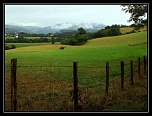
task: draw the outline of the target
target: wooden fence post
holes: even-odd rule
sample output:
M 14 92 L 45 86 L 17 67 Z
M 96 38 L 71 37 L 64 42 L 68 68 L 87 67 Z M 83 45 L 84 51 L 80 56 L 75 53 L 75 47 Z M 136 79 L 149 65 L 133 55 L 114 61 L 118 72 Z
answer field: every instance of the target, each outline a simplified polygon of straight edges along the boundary
M 140 78 L 140 57 L 138 57 L 138 75 Z
M 131 76 L 130 81 L 131 79 L 131 85 L 133 85 L 133 61 L 131 59 L 130 64 L 131 72 Z
M 16 111 L 16 110 L 17 98 L 16 100 L 17 89 L 16 76 L 16 69 L 17 63 L 17 59 L 11 59 L 11 111 Z
M 105 92 L 107 96 L 108 94 L 109 82 L 109 62 L 106 62 L 106 91 Z
M 121 63 L 121 87 L 123 91 L 124 89 L 124 62 L 123 61 L 119 62 Z
M 78 81 L 77 68 L 77 62 L 73 62 L 73 69 L 74 83 L 74 111 L 78 111 Z
M 147 68 L 146 61 L 146 57 L 144 55 L 144 74 L 147 75 L 147 71 L 146 66 Z

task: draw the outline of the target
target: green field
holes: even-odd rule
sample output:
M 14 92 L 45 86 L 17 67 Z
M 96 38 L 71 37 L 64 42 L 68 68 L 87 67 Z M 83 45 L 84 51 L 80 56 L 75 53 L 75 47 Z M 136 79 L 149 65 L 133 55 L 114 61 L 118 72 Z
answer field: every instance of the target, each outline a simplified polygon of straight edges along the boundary
M 47 43 L 43 42 L 44 43 L 5 43 L 11 45 L 15 45 L 16 47 L 16 48 L 29 46 L 33 46 L 46 45 L 50 45 L 52 43 L 50 42 L 45 42 Z M 60 42 L 56 42 L 56 44 L 60 44 Z
M 65 100 L 65 98 L 61 98 L 58 96 L 66 96 L 66 99 L 68 99 L 67 91 L 71 91 L 73 84 L 73 62 L 78 62 L 78 67 L 79 87 L 87 87 L 92 86 L 95 88 L 91 88 L 91 92 L 100 91 L 100 86 L 95 86 L 101 84 L 105 85 L 105 70 L 106 62 L 109 62 L 111 79 L 121 77 L 116 74 L 120 74 L 120 61 L 124 61 L 126 66 L 125 65 L 125 70 L 129 71 L 129 64 L 131 59 L 137 67 L 137 61 L 139 57 L 143 58 L 143 56 L 147 56 L 148 47 L 146 42 L 148 42 L 147 35 L 147 31 L 140 32 L 118 36 L 99 38 L 93 39 L 88 41 L 85 45 L 79 46 L 72 46 L 66 45 L 66 50 L 60 50 L 59 47 L 62 46 L 58 43 L 53 45 L 50 43 L 33 43 L 35 44 L 27 43 L 18 44 L 17 49 L 5 50 L 5 76 L 6 82 L 5 80 L 6 85 L 5 86 L 7 91 L 6 93 L 6 105 L 5 109 L 10 111 L 9 102 L 9 97 L 8 92 L 9 94 L 10 89 L 8 85 L 10 76 L 10 63 L 13 58 L 17 59 L 17 74 L 19 93 L 18 97 L 19 99 L 19 105 L 18 110 L 28 110 L 26 111 L 32 110 L 64 110 L 64 103 L 66 103 L 69 108 L 68 110 L 72 110 L 71 105 L 73 104 L 70 102 Z M 50 95 L 52 95 L 52 91 L 58 95 L 50 99 Z M 30 106 L 26 105 L 28 101 L 33 102 L 34 105 Z M 96 93 L 91 96 L 94 98 L 99 97 Z M 43 103 L 43 107 L 36 106 L 41 102 L 42 105 Z M 53 104 L 47 104 L 48 100 L 52 102 Z M 35 101 L 37 96 L 39 103 Z M 29 84 L 29 83 L 34 81 L 34 84 Z M 44 100 L 44 94 L 47 99 Z M 57 101 L 55 103 L 52 101 Z M 130 76 L 126 76 L 126 78 Z M 47 109 L 47 105 L 49 108 Z
M 102 62 L 115 61 L 115 62 L 120 60 L 132 58 L 135 59 L 139 57 L 143 57 L 145 54 L 147 57 L 147 44 L 143 44 L 141 43 L 147 42 L 147 33 L 148 32 L 144 31 L 142 32 L 125 35 L 110 37 L 100 38 L 89 40 L 85 45 L 79 46 L 70 46 L 66 45 L 66 49 L 65 50 L 61 50 L 58 48 L 62 45 L 57 44 L 53 45 L 50 43 L 20 43 L 13 44 L 19 46 L 15 49 L 7 50 L 5 52 L 5 65 L 9 65 L 11 59 L 14 58 L 18 59 L 18 65 L 36 65 L 38 64 L 43 66 L 52 65 L 70 65 L 74 62 L 79 62 L 79 64 L 81 64 L 100 65 L 96 62 Z M 134 46 L 129 46 L 129 44 L 132 45 L 136 45 Z
M 26 45 L 25 47 L 19 47 L 15 49 L 7 50 L 5 52 L 5 64 L 6 66 L 10 66 L 10 62 L 13 58 L 17 59 L 17 65 L 22 67 L 23 66 L 31 67 L 35 66 L 50 67 L 48 66 L 55 67 L 60 67 L 65 66 L 63 67 L 73 66 L 73 62 L 78 62 L 78 66 L 83 68 L 78 72 L 80 73 L 82 78 L 87 77 L 85 76 L 89 71 L 90 73 L 90 69 L 84 68 L 82 67 L 102 67 L 103 69 L 99 71 L 94 71 L 94 72 L 103 76 L 105 75 L 105 66 L 106 62 L 109 62 L 111 69 L 111 73 L 119 73 L 120 69 L 120 61 L 124 61 L 126 65 L 130 63 L 130 60 L 137 62 L 139 56 L 143 60 L 143 56 L 147 56 L 147 44 L 142 44 L 146 42 L 147 42 L 147 35 L 146 31 L 142 31 L 144 32 L 135 33 L 126 35 L 110 37 L 100 38 L 89 40 L 85 45 L 79 46 L 70 46 L 66 45 L 66 49 L 65 50 L 61 50 L 58 48 L 62 45 L 56 44 L 52 45 L 51 43 L 41 43 L 36 44 L 36 42 L 32 47 L 31 44 L 22 43 L 21 46 Z M 59 77 L 66 78 L 66 79 L 71 81 L 72 80 L 68 78 L 71 77 L 71 73 L 72 71 L 67 72 L 68 68 L 64 68 L 64 69 L 60 72 L 56 71 L 52 72 L 55 73 L 54 78 Z M 47 73 L 49 79 L 49 74 L 48 70 L 43 71 L 45 72 L 45 73 L 41 75 L 46 77 L 46 73 Z M 26 70 L 29 68 L 23 68 L 29 75 L 31 72 L 31 70 Z M 34 76 L 35 75 L 36 75 L 39 68 L 35 68 L 33 72 L 31 73 L 35 72 Z M 92 86 L 92 82 L 85 83 L 85 85 L 89 85 L 90 83 Z M 81 84 L 81 78 L 80 80 L 80 86 L 84 86 L 84 83 Z M 62 77 L 62 71 L 66 74 Z M 130 67 L 128 66 L 130 65 L 126 66 L 126 69 Z M 105 80 L 101 80 L 102 83 Z M 128 44 L 132 45 L 134 46 L 128 46 L 130 45 Z M 73 69 L 71 67 L 70 70 L 72 70 Z M 7 67 L 6 70 L 8 69 Z

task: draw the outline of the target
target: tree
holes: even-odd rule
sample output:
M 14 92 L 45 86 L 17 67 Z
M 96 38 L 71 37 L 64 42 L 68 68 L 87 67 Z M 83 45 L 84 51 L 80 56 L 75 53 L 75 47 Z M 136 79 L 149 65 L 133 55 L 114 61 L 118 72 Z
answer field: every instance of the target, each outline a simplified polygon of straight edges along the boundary
M 53 34 L 49 35 L 51 36 L 52 45 L 53 44 L 55 43 L 55 39 Z
M 111 28 L 109 29 L 108 30 L 108 36 L 117 36 L 121 34 L 119 29 L 115 28 Z
M 129 22 L 133 21 L 134 22 L 131 26 L 136 30 L 138 30 L 146 26 L 147 26 L 147 14 L 148 8 L 147 10 L 148 5 L 146 4 L 137 4 L 133 5 L 129 4 L 130 5 L 120 5 L 123 7 L 122 10 L 123 11 L 125 11 L 125 13 L 130 13 L 131 15 L 128 21 Z
M 81 27 L 79 29 L 78 27 L 79 34 L 78 32 L 79 35 L 84 34 L 86 34 L 86 30 Z

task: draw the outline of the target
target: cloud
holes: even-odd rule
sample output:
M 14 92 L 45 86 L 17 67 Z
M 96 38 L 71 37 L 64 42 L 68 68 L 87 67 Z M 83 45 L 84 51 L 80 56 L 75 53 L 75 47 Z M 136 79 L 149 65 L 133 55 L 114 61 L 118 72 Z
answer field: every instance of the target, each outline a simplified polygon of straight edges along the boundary
M 120 5 L 5 5 L 5 23 L 8 24 L 28 25 L 33 26 L 43 26 L 54 25 L 58 23 L 72 22 L 75 23 L 101 23 L 107 25 L 111 25 L 117 23 L 130 24 L 126 21 L 129 19 L 130 15 L 125 13 L 126 12 L 121 11 L 121 9 Z

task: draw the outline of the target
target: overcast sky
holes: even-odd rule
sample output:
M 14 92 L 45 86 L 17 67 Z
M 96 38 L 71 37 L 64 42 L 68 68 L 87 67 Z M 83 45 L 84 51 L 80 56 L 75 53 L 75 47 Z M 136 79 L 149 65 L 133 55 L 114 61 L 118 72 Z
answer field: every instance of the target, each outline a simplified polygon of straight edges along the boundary
M 63 23 L 70 22 L 78 24 L 81 23 L 97 23 L 112 26 L 110 25 L 117 24 L 129 25 L 132 23 L 128 23 L 127 20 L 129 19 L 130 15 L 129 13 L 125 13 L 125 12 L 121 10 L 122 8 L 118 3 L 117 5 L 113 4 L 108 5 L 102 4 L 97 4 L 86 5 L 88 4 L 81 5 L 83 4 L 72 5 L 66 4 L 68 5 L 63 4 L 57 5 L 59 4 L 41 5 L 37 5 L 39 4 L 33 5 L 29 5 L 25 4 L 21 5 L 21 4 L 16 5 L 10 4 L 12 5 L 5 4 L 5 24 L 11 24 L 27 26 L 38 26 L 42 27 L 47 26 L 51 26 L 59 23 Z

